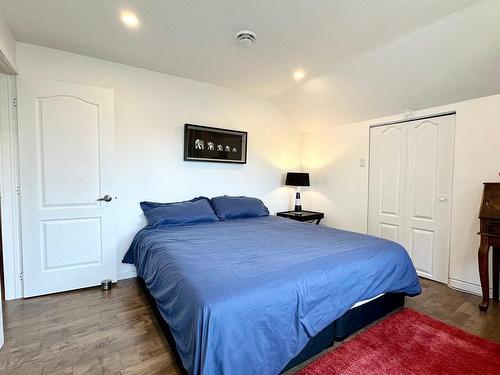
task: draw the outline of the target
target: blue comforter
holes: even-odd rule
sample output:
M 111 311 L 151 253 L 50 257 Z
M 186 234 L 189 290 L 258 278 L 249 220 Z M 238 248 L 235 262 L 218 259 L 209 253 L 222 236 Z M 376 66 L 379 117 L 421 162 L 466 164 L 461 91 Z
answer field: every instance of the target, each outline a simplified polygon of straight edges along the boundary
M 190 374 L 260 374 L 277 374 L 295 356 L 301 351 L 309 339 L 343 314 L 358 301 L 371 298 L 385 292 L 401 292 L 410 295 L 420 294 L 421 289 L 413 264 L 404 248 L 393 242 L 361 234 L 269 216 L 261 218 L 241 219 L 186 226 L 157 228 L 146 227 L 137 233 L 123 261 L 134 264 L 156 301 L 161 314 L 170 327 L 184 366 Z

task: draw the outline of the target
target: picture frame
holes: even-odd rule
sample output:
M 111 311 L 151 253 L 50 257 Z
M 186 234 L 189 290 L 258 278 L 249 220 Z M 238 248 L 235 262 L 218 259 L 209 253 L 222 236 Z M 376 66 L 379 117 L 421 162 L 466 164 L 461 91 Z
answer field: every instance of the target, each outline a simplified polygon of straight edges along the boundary
M 246 164 L 247 160 L 247 144 L 248 132 L 242 131 L 211 127 L 186 123 L 184 127 L 184 161 L 220 162 L 223 163 Z

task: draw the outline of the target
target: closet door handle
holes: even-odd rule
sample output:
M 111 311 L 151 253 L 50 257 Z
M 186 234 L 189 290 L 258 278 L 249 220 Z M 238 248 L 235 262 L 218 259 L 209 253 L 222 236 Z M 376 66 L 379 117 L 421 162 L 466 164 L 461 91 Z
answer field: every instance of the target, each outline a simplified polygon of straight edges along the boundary
M 98 201 L 103 201 L 108 202 L 112 201 L 113 198 L 109 195 L 108 194 L 103 197 L 96 200 Z

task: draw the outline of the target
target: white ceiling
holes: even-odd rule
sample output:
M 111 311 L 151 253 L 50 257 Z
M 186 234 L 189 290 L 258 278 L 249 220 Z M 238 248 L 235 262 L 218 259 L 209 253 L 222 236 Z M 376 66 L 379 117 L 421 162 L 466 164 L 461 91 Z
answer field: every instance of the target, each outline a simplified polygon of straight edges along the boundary
M 368 51 L 345 64 L 333 68 L 329 73 L 319 76 L 285 91 L 271 99 L 294 123 L 304 130 L 344 124 L 422 109 L 500 93 L 500 0 L 482 0 L 462 10 L 373 50 Z
M 300 66 L 306 70 L 308 79 L 335 71 L 358 58 L 438 20 L 471 4 L 474 0 L 243 0 L 121 0 L 0 0 L 0 8 L 17 40 L 72 52 L 229 87 L 267 97 L 281 93 L 295 85 L 291 75 L 294 69 Z M 276 102 L 298 119 L 305 114 L 295 114 L 295 105 L 308 87 L 303 84 L 277 96 Z M 258 34 L 257 45 L 248 49 L 235 46 L 234 33 L 241 28 L 249 28 Z M 136 12 L 142 23 L 138 30 L 127 30 L 118 19 L 119 11 L 129 9 Z M 303 112 L 312 112 L 312 108 L 304 106 Z

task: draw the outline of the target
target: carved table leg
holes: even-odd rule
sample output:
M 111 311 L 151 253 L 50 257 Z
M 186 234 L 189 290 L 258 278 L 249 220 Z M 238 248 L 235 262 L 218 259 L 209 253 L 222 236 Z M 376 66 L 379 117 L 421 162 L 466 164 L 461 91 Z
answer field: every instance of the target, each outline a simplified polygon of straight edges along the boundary
M 500 247 L 493 247 L 493 296 L 493 300 L 498 301 L 499 301 L 499 290 L 500 268 Z
M 480 278 L 483 298 L 481 303 L 479 305 L 479 309 L 482 311 L 487 311 L 489 304 L 489 286 L 488 263 L 489 246 L 487 237 L 481 236 L 481 241 L 480 246 L 478 252 L 478 258 Z

